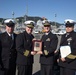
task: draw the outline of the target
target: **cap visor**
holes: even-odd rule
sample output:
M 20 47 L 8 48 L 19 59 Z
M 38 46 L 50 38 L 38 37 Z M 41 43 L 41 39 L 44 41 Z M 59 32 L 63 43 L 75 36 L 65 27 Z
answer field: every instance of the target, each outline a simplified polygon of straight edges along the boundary
M 35 26 L 27 25 L 27 27 L 33 28 Z
M 44 27 L 49 27 L 51 25 L 44 25 Z

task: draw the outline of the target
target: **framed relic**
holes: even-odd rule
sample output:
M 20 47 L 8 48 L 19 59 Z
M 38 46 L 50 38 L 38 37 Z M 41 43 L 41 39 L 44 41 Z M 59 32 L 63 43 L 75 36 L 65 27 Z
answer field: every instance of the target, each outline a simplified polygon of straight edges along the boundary
M 34 40 L 33 43 L 33 51 L 41 51 L 42 49 L 42 41 L 40 40 Z

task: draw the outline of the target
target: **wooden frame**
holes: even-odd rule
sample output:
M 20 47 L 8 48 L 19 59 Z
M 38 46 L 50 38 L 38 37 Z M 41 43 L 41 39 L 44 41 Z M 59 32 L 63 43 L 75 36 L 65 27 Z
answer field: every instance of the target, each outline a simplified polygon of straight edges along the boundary
M 33 43 L 33 51 L 41 51 L 42 49 L 42 41 L 40 40 L 34 40 Z

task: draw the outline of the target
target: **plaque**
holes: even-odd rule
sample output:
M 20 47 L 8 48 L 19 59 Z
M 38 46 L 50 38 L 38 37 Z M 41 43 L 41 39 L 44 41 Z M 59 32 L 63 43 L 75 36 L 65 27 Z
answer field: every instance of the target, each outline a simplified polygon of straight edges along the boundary
M 33 51 L 41 51 L 42 49 L 42 41 L 40 40 L 34 40 L 33 43 Z

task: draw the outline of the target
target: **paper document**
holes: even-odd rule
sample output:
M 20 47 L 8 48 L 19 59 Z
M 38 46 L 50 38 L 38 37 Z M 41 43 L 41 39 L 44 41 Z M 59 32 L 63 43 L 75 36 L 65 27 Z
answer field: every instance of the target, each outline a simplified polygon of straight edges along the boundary
M 64 58 L 71 53 L 71 49 L 70 46 L 61 46 L 60 48 L 61 58 Z

